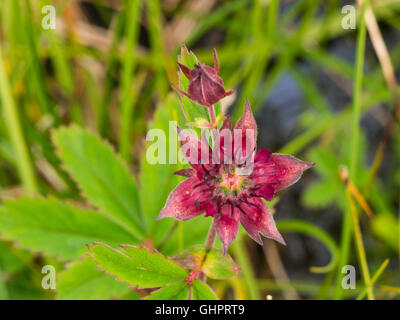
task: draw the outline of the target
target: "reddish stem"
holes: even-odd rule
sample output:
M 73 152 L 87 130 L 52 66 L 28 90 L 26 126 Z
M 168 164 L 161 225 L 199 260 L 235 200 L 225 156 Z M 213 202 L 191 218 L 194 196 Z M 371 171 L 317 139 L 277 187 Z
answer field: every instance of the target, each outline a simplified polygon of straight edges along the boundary
M 205 244 L 205 246 L 206 252 L 210 251 L 214 243 L 216 236 L 216 231 L 215 224 L 214 219 L 210 227 L 207 238 Z
M 196 279 L 200 272 L 200 270 L 198 269 L 194 269 L 186 279 L 186 280 L 189 284 L 193 284 L 194 280 Z
M 208 111 L 209 115 L 212 126 L 213 129 L 216 124 L 216 118 L 214 105 L 210 107 L 209 106 Z

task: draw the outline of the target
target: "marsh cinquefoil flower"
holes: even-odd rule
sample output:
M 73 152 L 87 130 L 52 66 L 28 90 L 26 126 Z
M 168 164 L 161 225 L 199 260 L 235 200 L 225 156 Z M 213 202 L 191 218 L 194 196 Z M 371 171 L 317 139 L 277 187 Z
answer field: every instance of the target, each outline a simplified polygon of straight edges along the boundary
M 274 220 L 265 203 L 261 198 L 271 201 L 277 191 L 288 187 L 297 181 L 305 170 L 311 167 L 312 163 L 301 161 L 289 155 L 277 154 L 261 147 L 254 157 L 257 134 L 257 127 L 249 104 L 247 101 L 244 112 L 233 130 L 242 134 L 233 136 L 232 143 L 234 155 L 243 153 L 246 146 L 250 147 L 250 154 L 245 152 L 245 157 L 252 156 L 253 166 L 251 174 L 243 175 L 242 168 L 245 164 L 236 157 L 230 163 L 215 161 L 215 153 L 223 160 L 230 144 L 221 134 L 220 145 L 211 150 L 205 139 L 198 139 L 178 128 L 182 148 L 186 143 L 191 147 L 190 150 L 196 150 L 195 154 L 182 151 L 192 168 L 181 170 L 175 173 L 188 178 L 177 186 L 171 193 L 157 219 L 172 217 L 178 220 L 187 220 L 195 217 L 203 213 L 214 218 L 217 233 L 223 245 L 225 251 L 236 237 L 239 222 L 256 242 L 262 245 L 262 240 L 259 234 L 285 244 L 284 240 L 276 228 Z M 224 129 L 232 130 L 228 117 L 222 126 L 220 132 Z M 208 163 L 204 163 L 204 153 L 210 154 Z M 251 140 L 246 136 L 246 132 L 252 132 Z
M 178 88 L 174 88 L 185 95 L 190 99 L 206 107 L 210 107 L 226 96 L 230 95 L 234 92 L 233 90 L 225 91 L 224 83 L 218 74 L 219 72 L 219 63 L 216 50 L 215 48 L 213 52 L 214 56 L 214 68 L 200 63 L 197 59 L 197 63 L 192 70 L 180 63 L 177 63 L 182 71 L 189 80 L 188 88 L 186 92 Z

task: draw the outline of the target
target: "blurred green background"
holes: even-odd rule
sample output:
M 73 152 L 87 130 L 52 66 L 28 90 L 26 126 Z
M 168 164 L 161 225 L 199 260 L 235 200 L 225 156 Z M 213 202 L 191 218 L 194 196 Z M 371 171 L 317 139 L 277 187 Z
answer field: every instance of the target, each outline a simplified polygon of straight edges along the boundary
M 221 110 L 237 119 L 243 108 L 245 97 L 249 98 L 259 126 L 259 146 L 315 162 L 316 166 L 298 183 L 279 197 L 273 204 L 278 226 L 287 240 L 287 247 L 278 246 L 266 240 L 263 249 L 244 235 L 230 252 L 242 270 L 236 278 L 210 283 L 220 297 L 235 299 L 256 298 L 265 299 L 268 294 L 274 299 L 321 299 L 358 298 L 365 288 L 365 273 L 368 269 L 376 298 L 395 299 L 400 297 L 400 165 L 399 90 L 395 77 L 400 75 L 400 1 L 392 0 L 370 1 L 364 20 L 360 6 L 356 10 L 357 29 L 343 29 L 343 5 L 357 5 L 352 1 L 269 0 L 131 0 L 56 1 L 4 0 L 0 3 L 0 187 L 1 201 L 38 193 L 86 206 L 76 185 L 61 165 L 50 137 L 52 128 L 75 123 L 111 142 L 136 177 L 141 173 L 141 160 L 145 151 L 145 137 L 157 108 L 162 108 L 171 95 L 170 83 L 177 84 L 177 56 L 183 43 L 206 64 L 213 64 L 212 48 L 216 47 L 219 55 L 221 75 L 228 89 L 236 89 L 236 96 L 222 100 Z M 60 272 L 69 263 L 22 248 L 6 237 L 0 243 L 0 299 L 53 299 L 58 292 L 41 289 L 42 264 L 54 264 Z M 342 265 L 353 264 L 357 272 L 357 287 L 353 290 L 341 290 Z M 41 8 L 50 4 L 56 9 L 56 29 L 43 29 L 42 20 L 47 14 Z M 341 164 L 349 167 L 349 180 L 343 181 L 337 172 Z M 330 260 L 332 264 L 325 273 L 317 273 L 309 266 L 325 266 Z M 115 297 L 137 298 L 132 293 L 118 292 Z M 389 53 L 377 57 L 377 48 Z M 161 197 L 156 190 L 147 197 Z M 369 208 L 373 214 L 372 219 L 364 213 Z M 108 298 L 104 294 L 89 297 Z M 197 242 L 204 242 L 204 233 Z M 378 29 L 372 27 L 376 18 Z

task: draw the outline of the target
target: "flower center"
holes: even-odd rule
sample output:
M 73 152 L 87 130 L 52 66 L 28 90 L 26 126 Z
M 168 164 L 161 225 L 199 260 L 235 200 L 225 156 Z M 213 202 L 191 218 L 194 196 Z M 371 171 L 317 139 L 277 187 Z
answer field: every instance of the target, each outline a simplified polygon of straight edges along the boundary
M 217 182 L 215 192 L 218 196 L 223 198 L 224 200 L 231 199 L 231 200 L 238 199 L 246 188 L 248 184 L 248 180 L 243 176 L 236 173 L 237 168 L 232 165 L 226 165 L 221 167 L 218 177 L 216 180 Z

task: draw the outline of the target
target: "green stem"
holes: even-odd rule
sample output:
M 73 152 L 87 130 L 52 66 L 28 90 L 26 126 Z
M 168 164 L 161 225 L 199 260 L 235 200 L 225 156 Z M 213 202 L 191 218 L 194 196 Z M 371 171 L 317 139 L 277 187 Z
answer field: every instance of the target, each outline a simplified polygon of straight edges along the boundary
M 337 276 L 334 294 L 334 299 L 340 300 L 343 294 L 342 285 L 342 275 L 343 277 L 342 271 L 343 267 L 347 264 L 349 256 L 350 247 L 351 239 L 351 216 L 348 207 L 348 202 L 344 211 L 341 238 L 340 253 L 339 263 L 337 272 Z
M 371 280 L 370 286 L 372 286 L 378 279 L 382 273 L 386 268 L 389 262 L 389 259 L 386 259 L 381 265 L 378 269 L 373 276 Z M 359 295 L 357 298 L 357 300 L 362 300 L 367 292 L 368 288 L 369 287 L 367 287 L 363 289 L 363 290 Z
M 208 113 L 210 120 L 210 121 L 212 125 L 212 132 L 213 141 L 213 145 L 215 145 L 217 137 L 217 134 L 214 129 L 219 129 L 216 127 L 214 128 L 214 126 L 216 122 L 215 106 L 213 104 L 213 106 L 208 108 Z
M 215 220 L 213 219 L 212 223 L 209 230 L 205 244 L 205 253 L 203 258 L 198 269 L 201 270 L 203 265 L 207 258 L 208 254 L 212 248 L 216 238 L 216 233 Z M 204 281 L 206 280 L 206 275 L 203 273 L 202 272 L 199 276 L 199 280 Z
M 373 289 L 371 284 L 371 280 L 367 262 L 365 250 L 363 243 L 361 231 L 359 223 L 358 214 L 353 200 L 351 197 L 350 191 L 347 191 L 348 199 L 350 206 L 350 210 L 353 222 L 354 230 L 354 234 L 356 246 L 358 252 L 361 268 L 362 273 L 366 287 L 368 298 L 370 300 L 374 300 L 374 296 Z
M 135 0 L 130 2 L 127 12 L 128 16 L 127 23 L 127 33 L 126 40 L 127 44 L 122 69 L 122 93 L 121 102 L 120 125 L 120 143 L 119 147 L 122 157 L 129 163 L 131 159 L 131 133 L 132 115 L 137 93 L 137 86 L 135 93 L 132 89 L 133 74 L 135 69 L 135 54 L 134 54 L 137 41 L 139 26 L 139 17 L 141 6 L 141 0 Z M 137 82 L 136 86 L 140 84 Z
M 163 40 L 162 12 L 161 7 L 160 0 L 150 0 L 146 1 L 147 9 L 148 17 L 147 15 L 148 22 L 149 38 L 150 42 L 151 54 L 153 66 L 155 73 L 155 80 L 156 86 L 158 90 L 159 97 L 164 97 L 166 94 L 168 89 L 167 84 L 167 79 L 166 75 L 165 70 L 168 70 L 167 65 L 167 57 L 165 51 Z
M 108 134 L 108 111 L 112 96 L 113 90 L 115 83 L 114 76 L 118 63 L 118 47 L 123 33 L 123 29 L 125 24 L 126 18 L 125 10 L 122 10 L 118 14 L 113 33 L 113 37 L 108 53 L 106 68 L 105 73 L 105 84 L 100 105 L 99 106 L 97 116 L 97 126 L 101 136 L 105 138 Z M 124 5 L 124 9 L 125 9 L 128 4 L 125 0 Z
M 17 164 L 20 177 L 25 189 L 28 194 L 35 194 L 38 190 L 37 183 L 32 162 L 31 161 L 26 143 L 21 126 L 17 110 L 8 79 L 5 68 L 4 61 L 2 57 L 2 50 L 0 44 L 0 93 L 3 109 L 5 121 L 7 124 L 9 134 L 17 159 Z
M 184 249 L 184 221 L 178 221 L 178 246 L 179 252 L 182 252 Z
M 258 283 L 256 279 L 251 265 L 250 260 L 245 249 L 242 237 L 238 235 L 238 237 L 232 246 L 233 251 L 236 259 L 240 267 L 247 285 L 250 300 L 257 300 L 260 298 L 259 293 L 259 288 Z
M 293 219 L 285 220 L 277 221 L 277 225 L 278 229 L 282 232 L 297 232 L 306 234 L 315 238 L 327 247 L 325 248 L 330 252 L 331 256 L 329 263 L 324 266 L 317 267 L 315 266 L 310 267 L 310 271 L 316 273 L 327 273 L 331 271 L 336 267 L 338 254 L 339 254 L 337 246 L 334 240 L 323 230 L 310 223 L 303 221 Z
M 357 45 L 356 52 L 357 50 L 355 69 L 355 82 L 353 94 L 353 107 L 352 128 L 351 130 L 352 134 L 350 162 L 350 180 L 355 181 L 356 173 L 357 175 L 358 156 L 359 155 L 358 151 L 360 132 L 360 128 L 361 98 L 362 92 L 363 70 L 365 50 L 366 35 L 365 14 L 365 3 L 362 8 L 362 12 L 357 41 Z
M 362 10 L 360 17 L 360 24 L 358 30 L 357 45 L 356 49 L 355 76 L 353 92 L 353 104 L 352 108 L 353 112 L 352 119 L 352 130 L 350 158 L 350 178 L 352 181 L 356 181 L 358 158 L 360 129 L 359 125 L 360 121 L 362 84 L 366 36 L 365 13 L 365 3 L 363 3 Z M 341 242 L 341 256 L 337 276 L 334 298 L 337 299 L 341 299 L 342 295 L 342 290 L 341 285 L 342 275 L 341 271 L 344 265 L 348 264 L 351 236 L 352 230 L 351 226 L 352 220 L 351 203 L 348 203 L 348 208 L 344 211 Z M 360 251 L 358 255 L 362 255 Z M 355 221 L 353 216 L 353 222 Z

